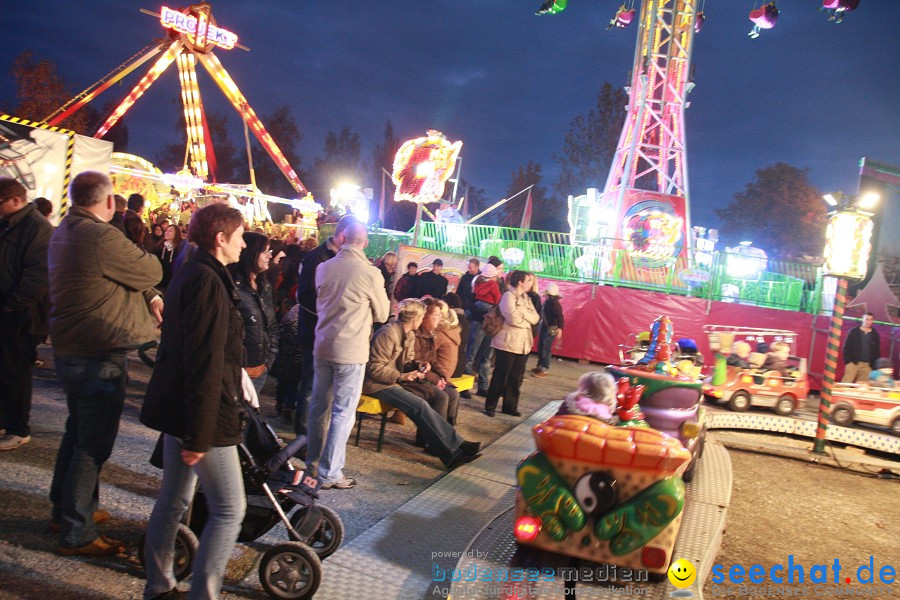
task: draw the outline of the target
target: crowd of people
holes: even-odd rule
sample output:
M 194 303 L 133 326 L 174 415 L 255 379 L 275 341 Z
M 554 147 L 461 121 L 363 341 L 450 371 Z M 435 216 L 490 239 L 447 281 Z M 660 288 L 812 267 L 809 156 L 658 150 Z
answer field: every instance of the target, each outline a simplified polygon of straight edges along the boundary
M 176 531 L 199 480 L 210 512 L 195 562 L 191 598 L 216 598 L 246 507 L 237 449 L 247 410 L 259 410 L 259 397 L 269 377 L 275 377 L 275 413 L 291 423 L 297 435 L 309 439 L 300 456 L 323 489 L 351 489 L 357 482 L 344 474 L 347 444 L 361 393 L 383 400 L 416 425 L 416 443 L 450 470 L 480 457 L 481 442 L 464 439 L 456 430 L 461 395 L 451 381 L 464 373 L 480 373 L 477 393 L 485 396 L 485 414 L 492 416 L 502 398 L 502 412 L 516 416 L 526 357 L 539 326 L 552 337 L 562 332 L 561 311 L 543 319 L 534 275 L 516 270 L 504 278 L 500 260 L 493 256 L 483 267 L 475 257 L 454 292 L 438 258 L 420 274 L 415 263 L 399 278 L 399 256 L 390 251 L 373 264 L 366 256 L 368 228 L 351 215 L 343 216 L 323 243 L 275 240 L 259 230 L 246 232 L 242 211 L 217 202 L 198 208 L 188 202 L 176 218 L 148 211 L 142 196 L 118 197 L 107 174 L 88 171 L 74 176 L 69 189 L 70 209 L 55 229 L 17 180 L 0 178 L 0 291 L 2 303 L 0 450 L 15 450 L 30 443 L 31 381 L 37 346 L 50 336 L 57 374 L 66 396 L 68 414 L 49 489 L 51 529 L 59 534 L 59 555 L 102 556 L 124 552 L 124 544 L 100 532 L 110 515 L 99 507 L 99 477 L 114 446 L 125 401 L 129 353 L 158 340 L 154 366 L 141 411 L 140 422 L 159 433 L 158 452 L 164 475 L 149 524 L 144 551 L 148 571 L 144 598 L 180 598 L 171 569 Z M 503 323 L 488 333 L 482 324 L 490 313 Z M 550 285 L 548 307 L 559 291 Z

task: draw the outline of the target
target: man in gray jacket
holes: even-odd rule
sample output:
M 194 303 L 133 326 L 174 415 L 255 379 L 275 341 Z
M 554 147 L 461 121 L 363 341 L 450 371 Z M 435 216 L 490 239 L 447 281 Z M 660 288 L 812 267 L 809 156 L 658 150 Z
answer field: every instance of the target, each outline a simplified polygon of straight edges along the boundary
M 125 396 L 126 372 L 126 353 L 157 337 L 157 325 L 161 320 L 163 302 L 151 287 L 162 279 L 162 269 L 158 259 L 129 241 L 124 234 L 109 223 L 116 209 L 110 178 L 102 173 L 87 171 L 76 176 L 70 186 L 70 200 L 73 205 L 52 236 L 49 249 L 50 327 L 57 373 L 65 392 L 69 414 L 57 457 L 50 494 L 53 507 L 51 528 L 61 532 L 58 554 L 95 556 L 115 554 L 124 549 L 123 544 L 98 534 L 96 523 L 108 520 L 108 513 L 98 510 L 98 474 L 111 452 L 116 438 Z
M 368 243 L 366 225 L 356 222 L 347 227 L 343 244 L 335 257 L 319 265 L 315 275 L 318 320 L 315 331 L 313 391 L 309 406 L 307 428 L 309 439 L 307 462 L 311 474 L 317 477 L 323 489 L 347 489 L 355 486 L 355 479 L 344 477 L 342 470 L 346 456 L 346 445 L 354 423 L 369 354 L 369 342 L 374 322 L 387 322 L 390 306 L 380 271 L 370 264 L 363 251 Z

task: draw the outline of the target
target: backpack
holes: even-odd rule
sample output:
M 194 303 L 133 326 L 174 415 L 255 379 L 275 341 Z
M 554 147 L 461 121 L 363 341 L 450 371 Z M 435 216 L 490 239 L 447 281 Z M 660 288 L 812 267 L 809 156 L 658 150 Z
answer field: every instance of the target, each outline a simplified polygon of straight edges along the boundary
M 503 316 L 499 309 L 499 307 L 495 305 L 490 308 L 484 315 L 482 322 L 482 328 L 486 336 L 493 337 L 500 331 L 505 321 Z

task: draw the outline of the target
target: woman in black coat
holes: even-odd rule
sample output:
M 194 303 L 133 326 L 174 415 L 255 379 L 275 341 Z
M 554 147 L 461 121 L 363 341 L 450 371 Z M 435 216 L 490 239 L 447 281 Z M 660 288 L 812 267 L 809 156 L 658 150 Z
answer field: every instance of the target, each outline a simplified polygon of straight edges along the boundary
M 265 274 L 269 267 L 271 258 L 269 238 L 263 234 L 252 232 L 243 233 L 245 247 L 242 251 L 238 262 L 227 267 L 232 275 L 240 298 L 239 309 L 244 321 L 244 358 L 243 365 L 252 379 L 257 393 L 262 389 L 276 357 L 278 348 L 278 323 L 275 312 L 272 288 Z
M 165 295 L 161 342 L 141 413 L 142 423 L 163 433 L 163 481 L 148 525 L 145 547 L 147 581 L 144 598 L 176 597 L 172 558 L 178 526 L 193 495 L 198 478 L 205 495 L 209 515 L 193 565 L 193 586 L 203 589 L 204 597 L 218 597 L 227 563 L 238 536 L 246 507 L 243 483 L 236 445 L 242 441 L 242 416 L 244 405 L 241 367 L 243 328 L 235 285 L 225 265 L 238 261 L 243 244 L 243 214 L 223 204 L 210 204 L 193 215 L 189 238 L 199 247 L 175 275 Z

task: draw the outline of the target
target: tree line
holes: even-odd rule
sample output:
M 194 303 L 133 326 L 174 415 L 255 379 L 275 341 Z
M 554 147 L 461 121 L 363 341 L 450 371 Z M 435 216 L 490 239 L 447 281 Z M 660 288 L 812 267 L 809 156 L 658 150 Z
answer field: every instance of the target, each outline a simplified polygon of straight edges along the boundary
M 825 211 L 820 192 L 808 181 L 808 170 L 779 163 L 757 170 L 755 180 L 746 184 L 729 205 L 714 211 L 721 221 L 720 236 L 725 244 L 732 244 L 748 238 L 775 257 L 788 258 L 820 254 L 824 241 Z M 553 157 L 560 169 L 559 178 L 548 187 L 540 164 L 531 160 L 510 173 L 507 198 L 531 185 L 533 224 L 547 231 L 568 231 L 566 198 L 570 195 L 581 195 L 587 187 L 603 187 L 625 118 L 628 98 L 624 90 L 604 82 L 594 105 L 587 113 L 576 116 L 565 132 L 561 153 Z M 358 181 L 380 193 L 383 169 L 392 172 L 394 155 L 403 141 L 396 136 L 390 119 L 386 121 L 382 139 L 374 147 L 368 158 L 364 156 L 359 134 L 346 125 L 327 134 L 320 155 L 307 162 L 297 152 L 304 137 L 289 107 L 285 104 L 259 117 L 301 179 L 318 199 L 326 200 L 332 183 L 339 180 Z M 37 60 L 29 50 L 16 57 L 11 72 L 16 84 L 16 103 L 3 109 L 12 115 L 40 121 L 74 96 L 51 60 Z M 234 141 L 229 135 L 232 113 L 208 111 L 206 115 L 217 165 L 216 180 L 226 182 L 249 181 L 249 167 L 242 140 Z M 255 139 L 251 137 L 252 158 L 257 186 L 265 193 L 285 197 L 295 196 L 295 191 Z M 119 100 L 108 100 L 100 110 L 89 104 L 59 125 L 85 135 L 92 135 Z M 525 209 L 525 194 L 494 211 L 480 222 L 518 227 Z M 496 201 L 488 198 L 483 188 L 461 176 L 458 195 L 466 197 L 468 214 L 475 215 Z M 413 204 L 388 202 L 385 227 L 408 230 L 416 216 Z M 163 171 L 176 171 L 184 165 L 185 143 L 177 143 L 161 148 L 152 159 Z M 105 135 L 117 151 L 126 151 L 129 140 L 127 123 L 122 119 Z M 182 116 L 172 131 L 183 140 L 185 126 Z

